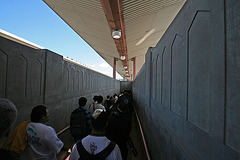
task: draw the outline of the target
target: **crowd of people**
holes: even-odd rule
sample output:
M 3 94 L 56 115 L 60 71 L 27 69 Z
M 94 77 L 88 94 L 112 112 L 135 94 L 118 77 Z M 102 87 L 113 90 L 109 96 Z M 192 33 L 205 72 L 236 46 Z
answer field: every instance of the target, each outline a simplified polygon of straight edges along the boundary
M 78 107 L 70 114 L 70 132 L 74 140 L 74 142 L 69 159 L 71 160 L 86 159 L 126 160 L 128 155 L 127 143 L 131 129 L 131 117 L 133 109 L 131 95 L 128 91 L 119 95 L 115 94 L 112 96 L 107 96 L 105 101 L 103 103 L 103 96 L 101 95 L 93 97 L 93 102 L 88 106 L 86 106 L 87 102 L 87 98 L 83 97 L 78 99 Z M 46 124 L 49 120 L 49 113 L 47 107 L 43 105 L 37 105 L 31 110 L 30 121 L 26 121 L 17 126 L 11 136 L 9 138 L 10 129 L 16 118 L 17 114 L 17 110 L 14 104 L 9 99 L 0 98 L 0 140 L 1 144 L 0 153 L 0 159 L 8 160 L 17 160 L 21 159 L 26 160 L 42 159 L 51 160 L 59 159 L 59 154 L 62 152 L 67 152 L 67 148 L 64 147 L 64 143 L 59 139 L 54 129 Z

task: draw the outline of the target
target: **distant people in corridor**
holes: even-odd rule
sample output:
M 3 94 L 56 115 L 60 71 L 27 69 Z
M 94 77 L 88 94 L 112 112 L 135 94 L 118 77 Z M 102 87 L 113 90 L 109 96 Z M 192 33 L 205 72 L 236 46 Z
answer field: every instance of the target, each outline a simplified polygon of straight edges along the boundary
M 90 134 L 91 130 L 90 120 L 91 116 L 91 113 L 83 107 L 85 107 L 86 106 L 87 100 L 85 97 L 81 97 L 80 99 L 79 97 L 79 103 L 78 101 L 79 106 L 78 108 L 74 110 L 71 114 L 70 121 L 70 132 L 73 137 L 75 142 L 76 142 L 80 139 L 81 139 Z
M 92 103 L 89 107 L 88 110 L 90 111 L 91 115 L 95 109 L 95 104 L 97 104 L 98 96 L 95 95 L 93 98 L 93 102 Z
M 113 95 L 113 102 L 116 103 L 118 99 L 118 97 L 116 93 Z
M 96 109 L 101 109 L 105 111 L 107 110 L 105 108 L 102 104 L 103 100 L 103 96 L 99 95 L 97 99 L 97 102 L 95 110 Z
M 128 139 L 131 129 L 131 123 L 132 107 L 132 103 L 130 98 L 126 95 L 121 95 L 118 99 L 114 107 L 115 107 L 109 118 L 107 127 L 106 128 L 106 136 L 112 141 L 118 144 L 119 148 L 120 148 L 123 160 L 127 160 L 128 151 L 127 144 Z
M 112 106 L 113 104 L 111 100 L 109 95 L 107 95 L 107 98 L 104 103 L 104 106 L 108 114 L 112 113 L 111 112 Z
M 27 131 L 28 145 L 25 151 L 21 157 L 21 159 L 26 160 L 31 159 L 31 160 L 36 159 L 57 160 L 56 155 L 60 152 L 64 145 L 62 141 L 58 138 L 56 133 L 54 129 L 52 127 L 45 125 L 49 120 L 49 116 L 48 111 L 46 107 L 42 105 L 38 105 L 32 109 L 31 116 L 31 121 L 28 125 L 27 127 Z
M 119 148 L 116 144 L 112 142 L 107 138 L 105 136 L 105 129 L 107 122 L 108 116 L 106 112 L 104 110 L 100 109 L 96 109 L 93 113 L 91 119 L 92 130 L 91 134 L 81 140 L 78 141 L 73 147 L 72 152 L 70 156 L 70 160 L 78 160 L 79 158 L 86 159 L 92 159 L 103 160 L 101 159 L 108 160 L 122 160 L 121 153 Z
M 16 155 L 10 151 L 9 151 L 2 149 L 2 145 L 4 144 L 5 140 L 5 138 L 7 138 L 10 132 L 12 125 L 15 121 L 17 114 L 17 110 L 14 104 L 9 100 L 4 98 L 0 98 L 0 147 L 1 145 L 0 152 L 0 160 L 19 160 L 20 158 Z

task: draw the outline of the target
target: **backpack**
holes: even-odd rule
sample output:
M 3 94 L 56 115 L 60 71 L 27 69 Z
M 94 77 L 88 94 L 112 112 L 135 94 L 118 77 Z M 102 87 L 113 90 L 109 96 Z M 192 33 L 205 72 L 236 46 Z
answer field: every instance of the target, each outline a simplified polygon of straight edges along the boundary
M 70 132 L 73 137 L 78 137 L 82 138 L 88 135 L 89 133 L 88 128 L 87 130 L 86 120 L 87 122 L 85 115 L 85 110 L 81 108 L 79 108 L 75 110 L 71 113 L 70 124 Z
M 100 152 L 95 155 L 93 155 L 87 152 L 85 148 L 83 146 L 81 141 L 82 140 L 78 141 L 77 145 L 77 149 L 80 156 L 81 157 L 77 160 L 105 160 L 108 155 L 112 152 L 115 147 L 116 144 L 115 143 L 111 141 L 107 147 Z

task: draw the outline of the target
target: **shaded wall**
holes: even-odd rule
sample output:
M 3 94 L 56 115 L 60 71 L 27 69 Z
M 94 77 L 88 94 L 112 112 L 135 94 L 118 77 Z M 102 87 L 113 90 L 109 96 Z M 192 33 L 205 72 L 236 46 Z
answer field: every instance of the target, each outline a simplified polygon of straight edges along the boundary
M 149 48 L 146 57 L 146 61 L 133 83 L 133 94 L 141 120 L 152 159 L 157 160 L 170 160 L 174 159 L 197 160 L 235 160 L 240 159 L 240 110 L 239 106 L 240 102 L 240 56 L 239 52 L 240 48 L 240 9 L 240 1 L 236 0 L 188 0 L 157 45 L 153 48 Z
M 70 124 L 70 115 L 73 110 L 78 107 L 78 98 L 84 96 L 88 99 L 87 106 L 89 106 L 94 95 L 102 95 L 105 99 L 107 94 L 112 95 L 120 92 L 120 82 L 109 77 L 81 66 L 63 60 L 63 57 L 48 50 L 36 50 L 1 37 L 0 38 L 0 97 L 7 98 L 11 100 L 16 106 L 18 110 L 18 116 L 14 127 L 25 120 L 29 120 L 31 111 L 33 107 L 39 104 L 43 104 L 47 106 L 50 116 L 50 120 L 48 124 L 52 126 L 57 132 Z M 68 132 L 61 137 L 68 144 L 71 137 Z

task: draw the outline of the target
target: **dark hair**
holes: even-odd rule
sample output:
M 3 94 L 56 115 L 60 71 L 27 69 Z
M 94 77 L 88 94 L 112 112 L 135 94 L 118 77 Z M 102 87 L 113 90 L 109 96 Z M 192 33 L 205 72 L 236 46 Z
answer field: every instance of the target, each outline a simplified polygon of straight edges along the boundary
M 46 110 L 47 108 L 46 107 L 42 105 L 39 105 L 37 106 L 32 109 L 31 116 L 31 121 L 34 122 L 39 122 L 40 119 L 41 121 L 42 116 L 46 116 L 47 112 Z
M 98 96 L 95 95 L 93 98 L 93 99 L 95 103 L 98 99 Z
M 108 116 L 107 112 L 103 111 L 98 115 L 98 116 L 97 118 L 91 117 L 91 124 L 94 129 L 99 130 L 104 129 L 106 126 L 108 118 Z M 95 111 L 95 113 L 97 109 L 98 110 L 97 108 Z
M 85 97 L 81 97 L 80 99 L 79 97 L 79 106 L 81 107 L 86 105 L 87 99 Z
M 99 103 L 101 103 L 103 100 L 103 96 L 99 95 L 97 101 Z
M 109 94 L 108 96 L 107 94 L 107 98 L 110 98 Z

